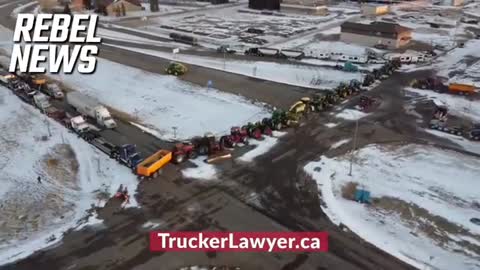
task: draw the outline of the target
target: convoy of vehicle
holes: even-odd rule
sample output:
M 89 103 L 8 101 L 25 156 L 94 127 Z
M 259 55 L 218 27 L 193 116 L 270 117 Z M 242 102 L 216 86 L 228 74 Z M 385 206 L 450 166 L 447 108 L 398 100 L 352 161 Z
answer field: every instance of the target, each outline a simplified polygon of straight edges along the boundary
M 161 149 L 149 156 L 143 158 L 137 151 L 135 145 L 130 144 L 118 145 L 113 144 L 101 136 L 96 127 L 87 121 L 92 120 L 100 127 L 110 129 L 116 128 L 116 124 L 107 108 L 94 99 L 79 92 L 68 92 L 65 96 L 66 104 L 75 110 L 76 114 L 64 113 L 53 117 L 91 144 L 112 158 L 131 169 L 141 179 L 149 179 L 157 177 L 163 167 L 171 162 L 179 164 L 199 156 L 206 156 L 206 162 L 212 162 L 231 157 L 231 150 L 236 147 L 248 145 L 250 139 L 262 140 L 264 136 L 272 136 L 272 131 L 294 126 L 298 124 L 303 117 L 312 112 L 318 112 L 326 110 L 337 104 L 351 95 L 361 92 L 363 87 L 371 85 L 375 81 L 386 77 L 401 66 L 401 60 L 397 58 L 386 63 L 380 68 L 366 74 L 363 82 L 355 80 L 342 84 L 328 92 L 305 97 L 296 102 L 287 111 L 275 110 L 269 118 L 265 118 L 258 122 L 250 122 L 243 126 L 235 126 L 230 129 L 230 134 L 221 136 L 217 139 L 215 135 L 208 133 L 201 137 L 193 137 L 190 141 L 178 142 L 170 149 Z M 57 99 L 62 99 L 64 95 L 59 86 L 53 83 L 47 83 L 46 79 L 39 76 L 25 74 L 17 75 L 3 72 L 0 77 L 0 83 L 9 87 L 23 100 L 35 106 L 48 115 L 58 111 L 50 102 L 50 98 Z M 293 58 L 303 57 L 303 52 L 281 50 L 266 48 L 250 48 L 245 54 Z M 167 69 L 167 74 L 180 75 L 188 71 L 183 64 L 172 62 Z M 450 84 L 450 91 L 469 92 L 473 89 L 466 85 Z M 355 71 L 359 68 L 348 61 L 340 68 L 346 71 Z M 374 103 L 368 97 L 364 97 L 359 100 L 364 109 Z M 474 129 L 469 132 L 471 139 L 478 139 L 480 129 Z M 229 52 L 229 47 L 221 47 L 225 52 Z

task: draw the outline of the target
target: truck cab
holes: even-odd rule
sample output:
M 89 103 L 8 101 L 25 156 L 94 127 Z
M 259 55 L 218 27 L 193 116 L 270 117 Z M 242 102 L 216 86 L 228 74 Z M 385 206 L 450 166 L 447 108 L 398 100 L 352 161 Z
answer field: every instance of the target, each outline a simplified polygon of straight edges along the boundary
M 64 98 L 64 94 L 58 85 L 54 83 L 49 83 L 46 88 L 47 88 L 46 90 L 48 94 L 56 99 L 62 99 Z
M 89 131 L 90 127 L 83 117 L 81 116 L 75 116 L 77 117 L 72 117 L 70 120 L 70 125 L 73 130 L 77 133 L 80 134 Z
M 51 106 L 48 96 L 45 95 L 41 93 L 38 93 L 33 96 L 34 103 L 40 110 L 44 112 Z
M 130 144 L 126 144 L 121 146 L 116 147 L 116 148 L 113 154 L 112 152 L 112 157 L 127 165 L 129 167 L 133 169 L 142 161 L 142 159 L 136 149 L 135 145 Z
M 96 114 L 95 117 L 97 121 L 97 123 L 99 123 L 106 127 L 107 128 L 112 129 L 117 127 L 116 123 L 111 116 L 108 110 L 104 107 L 99 107 L 95 110 Z

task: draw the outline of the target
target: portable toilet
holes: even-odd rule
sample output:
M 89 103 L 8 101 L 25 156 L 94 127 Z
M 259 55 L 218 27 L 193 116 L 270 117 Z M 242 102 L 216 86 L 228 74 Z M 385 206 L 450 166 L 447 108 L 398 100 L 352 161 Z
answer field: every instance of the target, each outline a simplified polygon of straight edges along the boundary
M 370 192 L 363 189 L 358 189 L 358 187 L 355 193 L 355 201 L 362 203 L 369 203 L 370 201 Z

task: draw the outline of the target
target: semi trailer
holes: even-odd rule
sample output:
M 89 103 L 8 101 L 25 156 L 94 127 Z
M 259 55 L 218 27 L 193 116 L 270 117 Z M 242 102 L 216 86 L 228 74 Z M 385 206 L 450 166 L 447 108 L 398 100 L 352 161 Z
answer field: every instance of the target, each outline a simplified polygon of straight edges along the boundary
M 97 124 L 104 127 L 111 129 L 116 128 L 116 123 L 111 116 L 107 108 L 94 99 L 78 92 L 70 92 L 66 94 L 67 103 L 76 109 L 78 113 L 82 114 L 83 116 L 87 116 L 95 119 Z

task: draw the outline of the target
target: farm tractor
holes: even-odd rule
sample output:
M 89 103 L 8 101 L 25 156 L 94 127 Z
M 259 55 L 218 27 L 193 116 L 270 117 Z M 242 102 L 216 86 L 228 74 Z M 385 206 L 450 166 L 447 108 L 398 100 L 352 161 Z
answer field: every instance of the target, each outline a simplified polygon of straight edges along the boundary
M 305 115 L 315 110 L 316 109 L 312 106 L 312 102 L 311 98 L 307 97 L 304 97 L 302 98 L 291 106 L 289 110 L 290 113 L 296 114 Z
M 221 138 L 220 142 L 216 140 L 215 136 L 211 133 L 207 133 L 202 137 L 194 137 L 191 142 L 194 145 L 198 155 L 209 155 L 205 162 L 210 163 L 217 161 L 226 159 L 231 157 L 231 153 L 224 148 L 225 142 L 225 136 Z
M 272 130 L 280 130 L 287 126 L 287 114 L 285 111 L 281 110 L 275 110 L 272 114 L 271 118 L 264 118 L 261 123 L 266 126 L 267 126 Z
M 337 95 L 342 99 L 346 98 L 352 94 L 353 92 L 352 88 L 350 88 L 347 84 L 342 82 L 334 90 Z
M 244 129 L 239 128 L 241 127 L 235 126 L 237 127 L 232 127 L 229 135 L 222 136 L 220 139 L 220 143 L 223 147 L 232 148 L 233 148 L 239 145 L 239 144 L 248 145 L 249 143 L 247 131 Z
M 262 131 L 258 125 L 251 122 L 247 123 L 247 125 L 243 126 L 242 126 L 241 130 L 245 132 L 248 136 L 249 137 L 258 140 L 262 139 Z
M 367 96 L 361 96 L 359 101 L 359 105 L 358 105 L 362 111 L 367 111 L 378 102 L 377 99 Z
M 402 64 L 400 58 L 395 58 L 386 63 L 392 65 L 394 70 L 399 70 L 397 69 L 401 68 Z
M 362 85 L 363 87 L 367 87 L 371 85 L 375 82 L 376 79 L 374 74 L 372 73 L 367 73 L 364 78 Z
M 357 93 L 361 91 L 361 89 L 362 83 L 359 81 L 355 79 L 354 79 L 350 81 L 349 86 L 355 94 L 356 93 Z
M 410 86 L 414 88 L 425 89 L 433 89 L 434 85 L 436 84 L 436 80 L 434 78 L 430 77 L 429 78 L 423 79 L 414 79 L 410 84 Z
M 182 163 L 188 159 L 195 159 L 198 155 L 198 153 L 195 145 L 191 142 L 180 142 L 182 143 L 177 143 L 174 147 L 173 152 L 172 150 L 173 156 L 173 162 L 177 164 L 178 164 Z
M 186 72 L 187 74 L 188 69 L 186 66 L 180 63 L 176 62 L 171 62 L 167 68 L 165 70 L 166 73 L 170 75 L 180 76 L 185 74 Z

